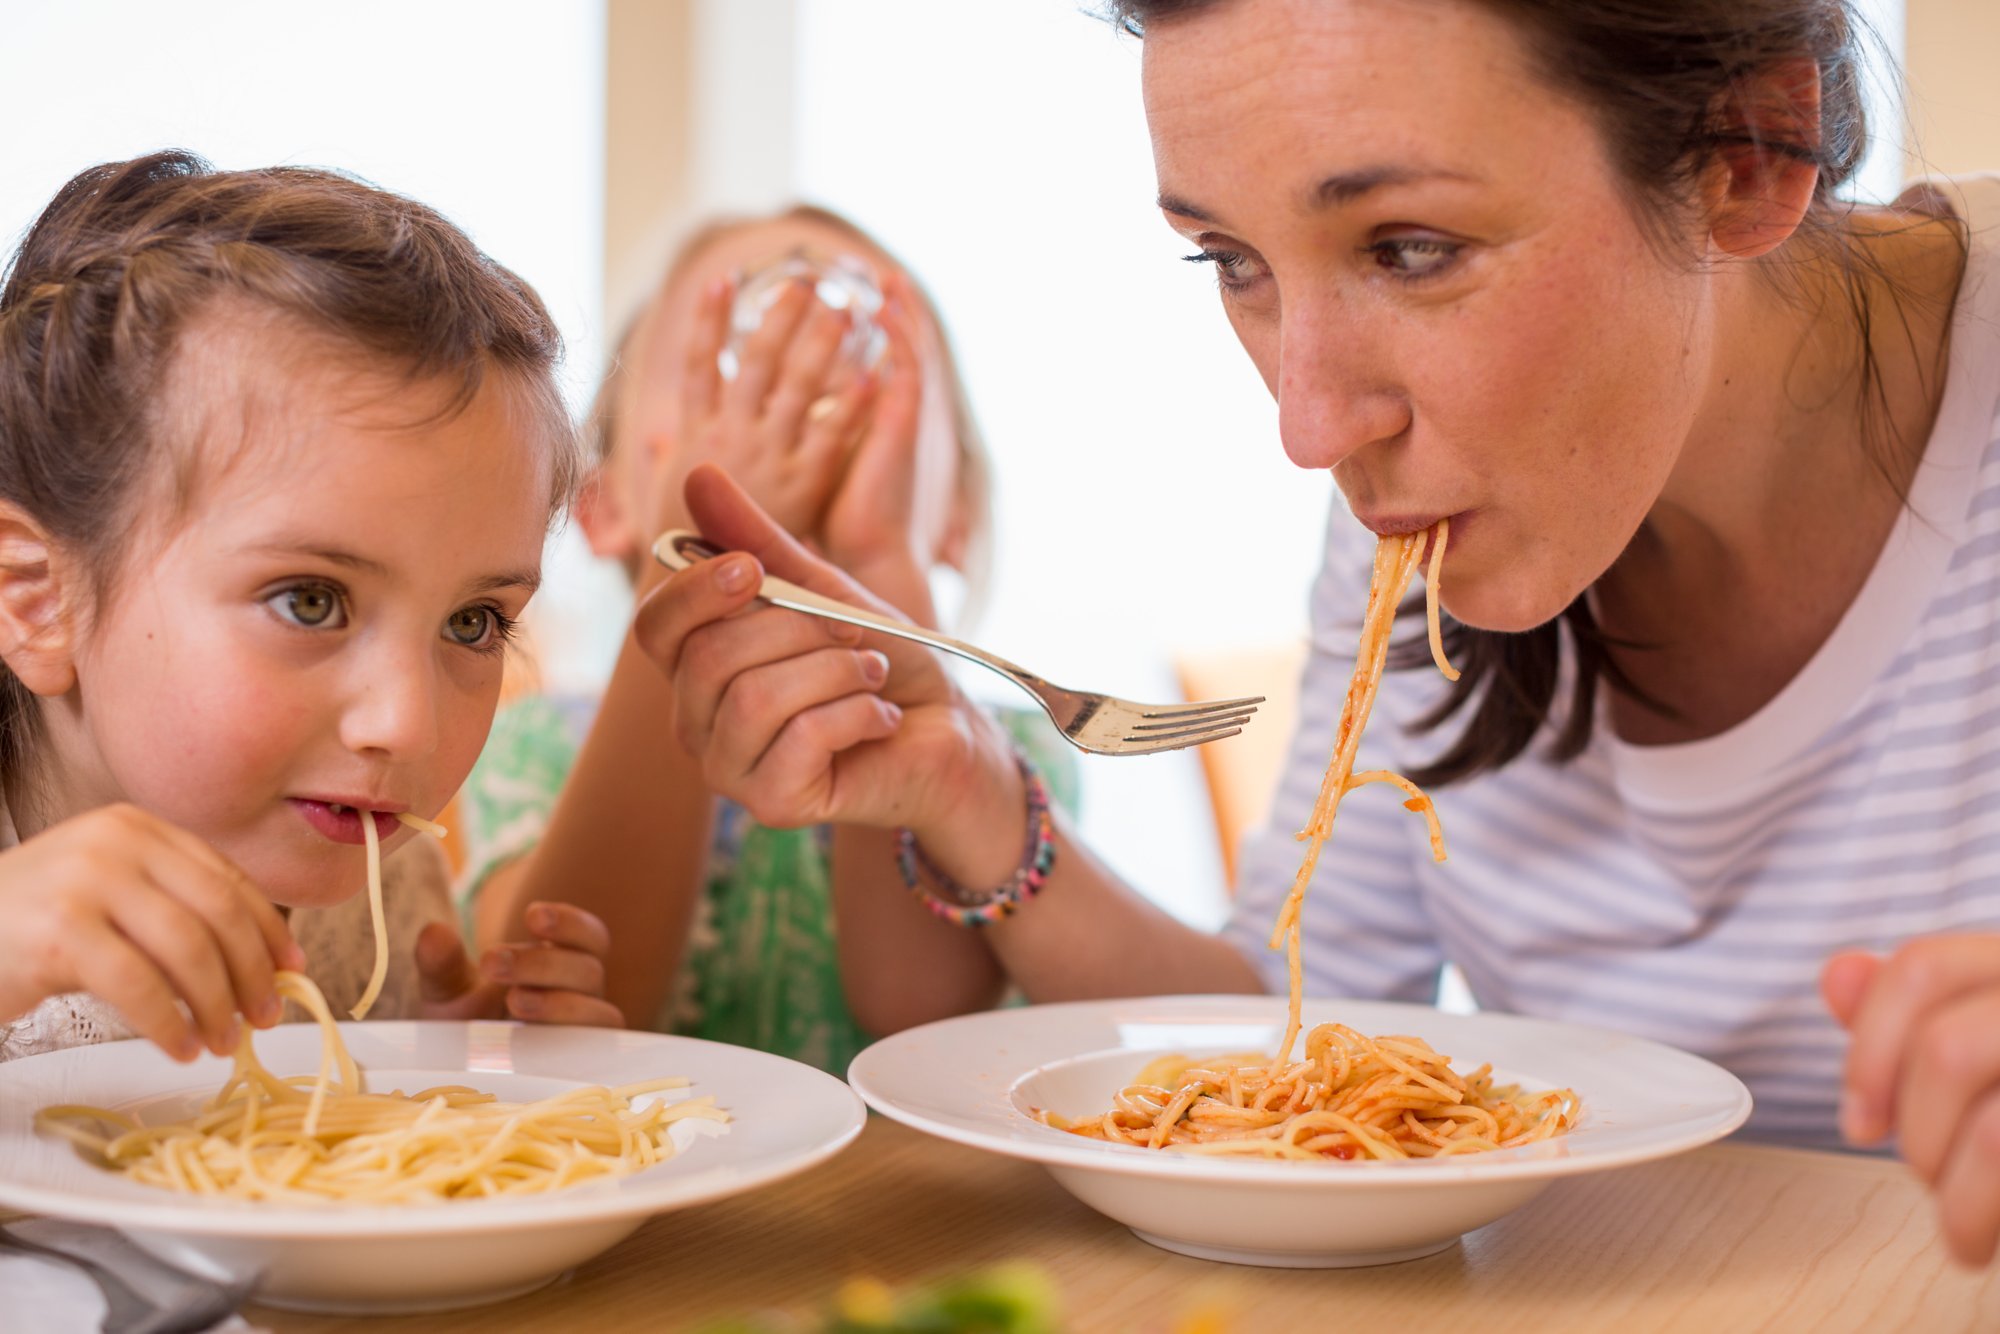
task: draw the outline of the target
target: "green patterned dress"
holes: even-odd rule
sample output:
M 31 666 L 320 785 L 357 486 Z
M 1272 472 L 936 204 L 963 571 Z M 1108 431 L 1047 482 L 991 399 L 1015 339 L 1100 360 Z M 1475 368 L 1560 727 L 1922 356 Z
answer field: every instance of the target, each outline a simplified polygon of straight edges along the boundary
M 831 827 L 773 830 L 758 825 L 734 802 L 718 801 L 710 859 L 681 974 L 651 1028 L 775 1052 L 839 1074 L 869 1040 L 847 1010 L 839 976 L 831 900 Z M 503 708 L 459 801 L 468 859 L 459 894 L 469 933 L 472 902 L 493 871 L 537 844 L 597 708 L 596 699 L 535 696 Z M 996 715 L 1047 777 L 1054 800 L 1074 812 L 1078 776 L 1073 753 L 1041 714 L 1008 710 Z

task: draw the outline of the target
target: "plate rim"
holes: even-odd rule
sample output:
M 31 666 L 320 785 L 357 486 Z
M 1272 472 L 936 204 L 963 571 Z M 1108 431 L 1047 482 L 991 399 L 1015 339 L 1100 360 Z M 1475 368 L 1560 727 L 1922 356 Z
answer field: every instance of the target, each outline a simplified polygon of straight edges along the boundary
M 904 1105 L 876 1085 L 871 1068 L 899 1046 L 946 1029 L 973 1029 L 1010 1022 L 1009 1017 L 1035 1011 L 1048 1018 L 1149 1006 L 1284 1006 L 1283 997 L 1242 994 L 1171 994 L 1048 1003 L 958 1015 L 908 1029 L 870 1044 L 848 1065 L 847 1083 L 875 1112 L 933 1137 L 1053 1168 L 1076 1169 L 1113 1175 L 1284 1190 L 1435 1189 L 1490 1182 L 1550 1179 L 1644 1163 L 1706 1146 L 1736 1133 L 1752 1114 L 1753 1097 L 1738 1076 L 1706 1058 L 1656 1040 L 1603 1027 L 1498 1011 L 1458 1015 L 1423 1004 L 1364 998 L 1306 998 L 1305 1006 L 1362 1005 L 1485 1022 L 1522 1022 L 1613 1038 L 1698 1063 L 1731 1087 L 1735 1103 L 1724 1121 L 1645 1143 L 1577 1155 L 1533 1155 L 1534 1146 L 1470 1156 L 1450 1163 L 1341 1163 L 1336 1170 L 1301 1172 L 1297 1163 L 1181 1155 L 1078 1139 L 1020 1116 L 1009 1095 L 1022 1079 L 1048 1063 L 994 1071 L 997 1097 L 1007 1102 L 1020 1130 L 1041 1130 L 1049 1137 L 1016 1135 L 1013 1130 L 972 1128 L 936 1118 Z
M 721 1049 L 736 1059 L 777 1063 L 824 1082 L 820 1089 L 842 1103 L 841 1123 L 808 1144 L 750 1164 L 716 1164 L 620 1190 L 614 1178 L 609 1189 L 580 1188 L 541 1195 L 409 1205 L 305 1205 L 211 1200 L 161 1190 L 162 1199 L 86 1195 L 21 1181 L 6 1174 L 0 1161 L 0 1209 L 98 1224 L 123 1230 L 210 1237 L 243 1236 L 287 1241 L 459 1236 L 564 1228 L 667 1213 L 751 1191 L 819 1165 L 849 1147 L 867 1124 L 867 1107 L 852 1087 L 835 1075 L 789 1057 L 708 1039 L 638 1030 L 566 1026 L 616 1035 L 644 1046 Z M 342 1031 L 401 1028 L 547 1030 L 553 1027 L 510 1020 L 385 1020 L 341 1022 Z M 130 1038 L 0 1062 L 0 1082 L 9 1070 L 49 1056 L 77 1058 L 78 1053 L 153 1047 L 147 1039 Z

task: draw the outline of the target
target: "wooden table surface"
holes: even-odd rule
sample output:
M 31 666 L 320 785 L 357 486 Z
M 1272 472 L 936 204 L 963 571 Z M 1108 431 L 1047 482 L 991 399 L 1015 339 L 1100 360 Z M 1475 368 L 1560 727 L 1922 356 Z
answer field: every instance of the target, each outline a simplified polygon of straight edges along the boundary
M 1527 1207 L 1427 1259 L 1361 1270 L 1271 1270 L 1208 1263 L 1156 1250 L 1074 1200 L 1036 1166 L 931 1139 L 877 1117 L 847 1152 L 796 1179 L 745 1196 L 656 1218 L 611 1252 L 543 1291 L 490 1307 L 406 1318 L 317 1317 L 251 1307 L 248 1318 L 283 1334 L 671 1330 L 756 1311 L 815 1312 L 845 1280 L 866 1275 L 898 1285 L 1021 1258 L 1043 1267 L 1059 1288 L 1068 1330 L 1168 1332 L 1204 1312 L 1221 1315 L 1209 1328 L 1259 1334 L 1302 1329 L 1553 1334 L 1557 1331 L 1769 1331 L 2000 1330 L 2000 1272 L 1973 1275 L 1954 1268 L 1937 1238 L 1931 1201 L 1898 1162 L 1728 1143 L 1669 1161 L 1558 1182 Z

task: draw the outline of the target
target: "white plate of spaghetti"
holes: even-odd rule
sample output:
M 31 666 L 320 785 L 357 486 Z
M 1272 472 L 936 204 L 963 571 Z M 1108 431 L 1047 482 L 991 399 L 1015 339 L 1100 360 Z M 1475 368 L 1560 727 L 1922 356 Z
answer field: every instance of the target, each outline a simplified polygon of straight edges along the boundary
M 1363 1001 L 1304 1001 L 1305 1048 L 1277 1074 L 1286 1103 L 1256 1111 L 1270 1059 L 1289 1029 L 1287 1002 L 1275 997 L 1163 997 L 1036 1006 L 963 1016 L 910 1030 L 870 1046 L 849 1069 L 850 1083 L 877 1112 L 944 1139 L 1040 1163 L 1080 1199 L 1150 1242 L 1188 1255 L 1240 1263 L 1297 1267 L 1381 1264 L 1429 1254 L 1522 1205 L 1556 1179 L 1667 1157 L 1725 1137 L 1748 1117 L 1751 1097 L 1738 1079 L 1703 1059 L 1645 1039 L 1580 1026 L 1498 1014 L 1453 1015 L 1423 1006 Z
M 115 1227 L 171 1264 L 220 1276 L 258 1276 L 258 1301 L 294 1308 L 362 1312 L 441 1309 L 497 1299 L 535 1288 L 612 1246 L 653 1215 L 736 1194 L 802 1171 L 851 1143 L 866 1118 L 860 1102 L 841 1081 L 797 1062 L 740 1047 L 649 1033 L 482 1022 L 374 1022 L 338 1025 L 341 1042 L 323 1051 L 321 1024 L 289 1024 L 255 1035 L 254 1056 L 176 1064 L 149 1043 L 130 1041 L 77 1048 L 0 1064 L 0 1206 Z M 310 986 L 294 979 L 293 1000 Z

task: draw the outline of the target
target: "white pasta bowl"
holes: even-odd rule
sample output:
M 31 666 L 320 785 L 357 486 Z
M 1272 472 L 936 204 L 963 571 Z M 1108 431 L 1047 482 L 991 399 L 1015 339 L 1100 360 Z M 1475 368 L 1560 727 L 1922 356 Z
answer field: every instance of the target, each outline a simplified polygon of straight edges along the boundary
M 875 1110 L 922 1131 L 988 1151 L 1040 1163 L 1080 1200 L 1162 1248 L 1207 1259 L 1282 1267 L 1341 1267 L 1395 1262 L 1432 1253 L 1524 1204 L 1559 1178 L 1647 1161 L 1693 1149 L 1729 1134 L 1749 1116 L 1752 1099 L 1739 1080 L 1710 1062 L 1652 1041 L 1588 1027 L 1489 1013 L 1458 1015 L 1416 1005 L 1352 1001 L 1306 1001 L 1305 1025 L 1336 1020 L 1366 1034 L 1422 1037 L 1464 1073 L 1490 1061 L 1499 1079 L 1531 1090 L 1571 1087 L 1582 1101 L 1582 1119 L 1568 1134 L 1542 1143 L 1476 1154 L 1395 1162 L 1294 1162 L 1192 1155 L 1089 1140 L 1039 1123 L 1043 1110 L 1075 1119 L 1102 1114 L 1147 1061 L 1171 1053 L 1205 1056 L 1276 1049 L 1286 1017 L 1283 999 L 1239 996 L 1150 998 L 1033 1006 L 962 1016 L 907 1031 L 868 1047 L 849 1068 L 850 1083 Z
M 488 1302 L 534 1289 L 621 1241 L 650 1216 L 736 1194 L 793 1175 L 833 1155 L 860 1133 L 866 1110 L 843 1082 L 803 1064 L 754 1050 L 659 1034 L 490 1022 L 367 1022 L 339 1026 L 371 1089 L 409 1091 L 445 1084 L 466 1084 L 511 1101 L 527 1101 L 585 1085 L 617 1086 L 667 1076 L 686 1076 L 692 1086 L 653 1097 L 712 1097 L 731 1117 L 727 1123 L 676 1121 L 674 1158 L 629 1176 L 591 1181 L 544 1195 L 392 1206 L 356 1204 L 312 1206 L 205 1199 L 134 1183 L 91 1163 L 66 1141 L 34 1129 L 35 1112 L 54 1104 L 82 1104 L 182 1117 L 222 1086 L 231 1062 L 213 1056 L 179 1066 L 147 1042 L 116 1042 L 0 1063 L 0 1206 L 118 1228 L 136 1244 L 170 1263 L 215 1277 L 258 1278 L 257 1301 L 297 1309 L 363 1313 L 434 1310 Z M 257 1036 L 259 1059 L 277 1074 L 313 1073 L 321 1055 L 317 1025 L 288 1024 Z

